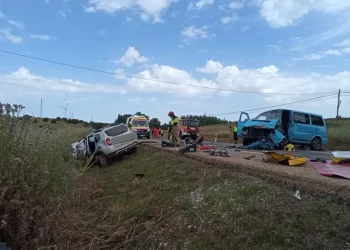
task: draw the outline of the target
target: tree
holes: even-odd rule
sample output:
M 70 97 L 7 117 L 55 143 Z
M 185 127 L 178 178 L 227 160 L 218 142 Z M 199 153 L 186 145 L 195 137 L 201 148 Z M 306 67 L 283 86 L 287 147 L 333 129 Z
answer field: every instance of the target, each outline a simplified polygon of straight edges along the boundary
M 183 119 L 194 119 L 199 120 L 200 124 L 203 125 L 208 125 L 225 124 L 230 123 L 230 121 L 213 116 L 208 116 L 205 114 L 203 115 L 187 115 L 180 117 Z
M 157 119 L 159 118 L 152 118 L 150 121 L 150 127 L 153 128 L 157 128 L 161 126 L 161 122 Z
M 126 122 L 128 117 L 133 116 L 135 116 L 131 114 L 123 114 L 125 115 L 118 114 L 117 118 L 114 123 L 117 124 L 122 124 L 120 123 L 125 124 Z M 137 112 L 135 115 L 137 114 L 137 115 L 144 116 L 148 119 L 149 119 L 149 116 L 146 115 L 141 113 L 142 112 Z

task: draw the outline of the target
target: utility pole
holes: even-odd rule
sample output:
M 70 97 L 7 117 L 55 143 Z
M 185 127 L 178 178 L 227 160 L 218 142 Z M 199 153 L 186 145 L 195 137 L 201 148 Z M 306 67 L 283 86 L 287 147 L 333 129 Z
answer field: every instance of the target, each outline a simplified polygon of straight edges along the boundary
M 339 115 L 339 110 L 341 102 L 340 97 L 341 91 L 340 88 L 338 92 L 337 107 L 337 111 L 336 118 L 340 118 Z
M 41 101 L 40 112 L 40 118 L 42 118 L 42 103 L 43 99 L 41 97 Z

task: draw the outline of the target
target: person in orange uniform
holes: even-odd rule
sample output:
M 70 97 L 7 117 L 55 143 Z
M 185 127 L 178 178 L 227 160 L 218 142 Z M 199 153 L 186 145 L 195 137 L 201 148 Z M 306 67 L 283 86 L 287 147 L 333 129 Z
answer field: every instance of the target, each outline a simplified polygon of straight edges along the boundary
M 174 145 L 176 146 L 180 146 L 180 140 L 178 134 L 179 134 L 179 130 L 178 128 L 179 124 L 179 120 L 177 116 L 176 117 L 173 111 L 170 111 L 168 114 L 169 117 L 171 118 L 170 123 L 169 132 L 171 135 L 171 140 L 172 140 Z

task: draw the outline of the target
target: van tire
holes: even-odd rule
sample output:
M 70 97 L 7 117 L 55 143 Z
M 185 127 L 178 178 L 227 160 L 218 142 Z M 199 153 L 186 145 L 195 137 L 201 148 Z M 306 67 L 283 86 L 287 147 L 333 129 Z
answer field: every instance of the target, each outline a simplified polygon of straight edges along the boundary
M 318 151 L 322 149 L 321 138 L 319 137 L 314 137 L 312 141 L 311 142 L 310 146 L 311 150 L 313 150 Z
M 247 145 L 251 144 L 249 140 L 245 139 L 243 139 L 243 146 L 247 146 Z
M 150 139 L 150 136 L 147 136 L 147 139 Z

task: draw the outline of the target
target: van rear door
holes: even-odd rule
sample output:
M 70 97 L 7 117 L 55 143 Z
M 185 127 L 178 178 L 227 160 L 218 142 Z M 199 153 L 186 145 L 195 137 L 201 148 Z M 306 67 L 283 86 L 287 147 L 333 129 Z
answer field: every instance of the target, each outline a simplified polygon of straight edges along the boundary
M 316 134 L 315 135 L 319 136 L 321 139 L 322 146 L 328 143 L 327 128 L 326 124 L 322 116 L 316 115 L 311 115 L 311 122 L 314 127 L 315 125 L 316 130 Z
M 240 136 L 242 135 L 242 129 L 244 125 L 247 120 L 250 120 L 249 114 L 245 112 L 241 112 L 237 126 L 237 135 Z

